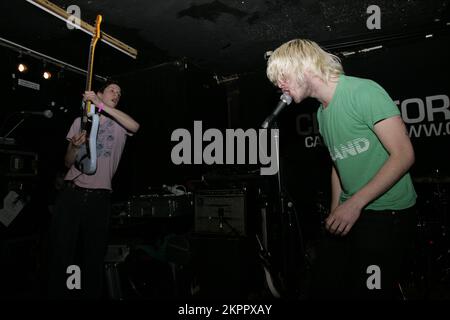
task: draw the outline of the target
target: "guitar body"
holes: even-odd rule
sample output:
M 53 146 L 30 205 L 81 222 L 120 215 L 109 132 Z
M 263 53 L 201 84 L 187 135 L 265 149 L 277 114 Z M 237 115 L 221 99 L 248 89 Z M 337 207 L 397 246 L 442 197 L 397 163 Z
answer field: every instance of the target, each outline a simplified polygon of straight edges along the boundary
M 91 175 L 95 173 L 97 168 L 97 148 L 96 144 L 98 131 L 100 122 L 100 117 L 91 101 L 87 101 L 82 103 L 82 113 L 80 125 L 80 132 L 86 131 L 86 143 L 81 146 L 76 155 L 75 164 L 76 168 L 84 174 Z M 102 16 L 98 14 L 96 22 L 96 32 L 91 42 L 88 63 L 87 78 L 85 91 L 91 91 L 93 69 L 94 53 L 97 41 L 100 37 L 100 25 L 102 20 Z
M 97 151 L 96 144 L 97 138 L 100 119 L 99 115 L 94 113 L 90 118 L 90 131 L 87 137 L 87 144 L 82 145 L 78 151 L 76 157 L 76 163 L 77 169 L 85 174 L 90 175 L 94 174 L 96 172 L 97 164 Z M 92 108 L 93 110 L 96 108 Z

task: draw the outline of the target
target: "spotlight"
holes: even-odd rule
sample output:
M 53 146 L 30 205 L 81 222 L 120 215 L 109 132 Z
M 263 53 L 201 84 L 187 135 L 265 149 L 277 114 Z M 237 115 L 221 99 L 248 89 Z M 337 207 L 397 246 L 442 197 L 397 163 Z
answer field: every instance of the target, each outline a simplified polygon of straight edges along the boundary
M 28 69 L 27 65 L 23 63 L 19 63 L 17 67 L 18 71 L 22 73 L 26 72 Z
M 47 80 L 49 80 L 52 76 L 51 72 L 47 71 L 44 71 L 43 74 L 43 78 Z
M 24 73 L 28 71 L 28 66 L 27 62 L 29 62 L 23 58 L 22 52 L 20 52 L 17 59 L 17 69 L 20 73 Z
M 52 76 L 52 74 L 49 69 L 46 62 L 44 60 L 43 65 L 42 71 L 43 70 L 42 76 L 45 80 L 49 80 Z

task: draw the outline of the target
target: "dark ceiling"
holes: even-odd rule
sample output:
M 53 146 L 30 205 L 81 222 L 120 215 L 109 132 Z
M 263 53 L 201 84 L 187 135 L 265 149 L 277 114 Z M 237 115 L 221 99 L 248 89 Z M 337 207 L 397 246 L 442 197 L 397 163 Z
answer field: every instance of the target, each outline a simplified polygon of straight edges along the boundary
M 293 38 L 310 38 L 324 45 L 336 45 L 346 42 L 396 34 L 406 35 L 414 32 L 437 28 L 449 28 L 449 0 L 404 0 L 400 1 L 384 0 L 317 0 L 239 0 L 192 0 L 188 1 L 174 0 L 52 0 L 63 9 L 74 4 L 80 7 L 82 20 L 93 24 L 97 14 L 103 14 L 102 30 L 138 50 L 138 59 L 134 60 L 102 43 L 98 48 L 96 69 L 97 73 L 109 76 L 129 71 L 155 67 L 162 63 L 174 61 L 183 57 L 193 66 L 222 75 L 247 72 L 265 67 L 264 53 Z M 85 67 L 90 40 L 90 36 L 78 30 L 69 30 L 64 22 L 23 0 L 0 2 L 0 37 L 7 39 L 80 67 Z M 381 8 L 381 30 L 369 30 L 366 26 L 366 20 L 370 15 L 365 10 L 374 3 Z

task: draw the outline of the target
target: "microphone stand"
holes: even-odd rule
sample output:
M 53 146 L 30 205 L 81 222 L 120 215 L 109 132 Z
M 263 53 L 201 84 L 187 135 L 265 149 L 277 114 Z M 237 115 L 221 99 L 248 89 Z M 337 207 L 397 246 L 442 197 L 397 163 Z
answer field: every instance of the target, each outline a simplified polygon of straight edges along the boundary
M 279 199 L 280 218 L 281 234 L 281 247 L 282 265 L 282 269 L 284 277 L 283 282 L 285 289 L 290 281 L 287 281 L 288 269 L 287 239 L 286 221 L 287 216 L 285 208 L 285 197 L 283 185 L 282 181 L 282 165 L 280 162 L 280 143 L 279 130 L 276 130 L 279 132 L 274 135 L 275 145 L 275 150 L 277 162 L 277 184 Z M 279 129 L 277 122 L 273 120 L 272 125 L 268 125 L 268 129 Z
M 12 116 L 18 114 L 23 114 L 23 116 L 21 120 L 4 136 L 2 138 L 0 135 L 0 141 L 1 143 L 5 143 L 8 136 L 19 126 L 24 122 L 27 116 L 29 116 L 30 115 L 22 112 L 14 112 L 8 117 L 6 119 L 2 124 L 0 127 L 0 133 L 2 132 L 3 128 L 11 117 Z M 53 115 L 50 111 L 50 116 L 46 115 L 44 111 L 43 115 L 44 115 L 48 118 L 52 117 Z M 45 111 L 48 112 L 49 110 Z
M 25 117 L 24 117 L 4 136 L 0 136 L 0 144 L 8 144 L 8 136 L 19 126 L 25 121 Z M 0 128 L 0 134 L 7 121 L 8 119 L 9 121 L 10 117 L 18 113 L 13 113 L 3 122 Z M 15 139 L 11 138 L 9 138 L 10 142 L 10 144 L 15 144 Z
M 297 221 L 298 217 L 293 217 L 293 205 L 287 198 L 284 185 L 283 172 L 282 173 L 283 168 L 280 155 L 280 143 L 279 130 L 276 130 L 279 132 L 274 135 L 276 156 L 278 169 L 277 174 L 277 185 L 279 197 L 280 218 L 281 234 L 282 271 L 284 276 L 283 282 L 283 286 L 287 294 L 290 295 L 295 294 L 295 290 L 297 290 L 296 282 L 291 280 L 297 280 L 293 276 L 295 264 L 295 247 L 294 243 L 295 239 L 295 234 L 293 228 L 300 227 Z M 278 125 L 276 121 L 273 121 L 268 127 L 267 129 L 278 129 Z M 299 229 L 299 233 L 301 237 L 301 232 Z
M 1 138 L 5 139 L 20 125 L 25 121 L 25 118 L 22 118 L 7 134 L 3 137 Z

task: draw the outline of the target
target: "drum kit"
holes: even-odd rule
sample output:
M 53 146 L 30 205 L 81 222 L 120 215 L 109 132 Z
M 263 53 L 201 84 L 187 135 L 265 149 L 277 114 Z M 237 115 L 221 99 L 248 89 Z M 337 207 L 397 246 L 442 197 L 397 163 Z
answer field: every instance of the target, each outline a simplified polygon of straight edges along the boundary
M 448 223 L 450 190 L 450 176 L 445 176 L 440 173 L 439 169 L 435 169 L 431 175 L 416 177 L 413 178 L 418 196 L 419 219 L 418 224 L 419 229 L 425 229 L 432 226 L 437 227 L 441 231 L 434 236 L 440 236 L 444 238 L 448 237 L 447 231 L 449 226 Z
M 423 294 L 426 298 L 433 298 L 437 287 L 444 287 L 450 285 L 450 250 L 449 219 L 450 210 L 449 206 L 450 190 L 450 176 L 441 173 L 440 169 L 434 169 L 431 174 L 423 176 L 416 176 L 413 179 L 418 196 L 417 203 L 418 212 L 417 229 L 417 261 L 416 280 L 418 277 L 422 284 Z

